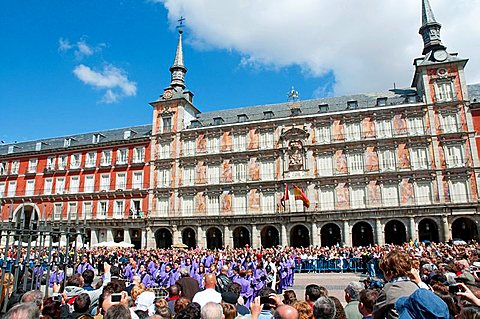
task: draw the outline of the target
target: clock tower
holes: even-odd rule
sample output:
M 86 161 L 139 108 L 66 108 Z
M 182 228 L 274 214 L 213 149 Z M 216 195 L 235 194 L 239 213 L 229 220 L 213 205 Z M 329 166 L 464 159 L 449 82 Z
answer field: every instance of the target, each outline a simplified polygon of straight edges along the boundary
M 414 60 L 415 72 L 412 86 L 417 89 L 418 96 L 422 98 L 427 104 L 442 102 L 464 100 L 467 94 L 466 83 L 464 76 L 464 68 L 469 59 L 460 59 L 457 53 L 447 52 L 446 47 L 442 42 L 440 32 L 441 28 L 441 24 L 436 20 L 429 0 L 422 0 L 422 24 L 418 32 L 422 37 L 424 46 L 422 52 L 423 56 Z

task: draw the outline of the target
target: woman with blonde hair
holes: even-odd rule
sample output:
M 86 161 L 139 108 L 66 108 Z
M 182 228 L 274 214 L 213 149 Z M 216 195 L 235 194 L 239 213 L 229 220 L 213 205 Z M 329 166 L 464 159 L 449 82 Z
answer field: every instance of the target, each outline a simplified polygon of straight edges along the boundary
M 299 319 L 312 319 L 313 317 L 313 312 L 312 308 L 308 302 L 306 301 L 297 301 L 292 304 L 292 306 L 298 311 L 299 315 Z

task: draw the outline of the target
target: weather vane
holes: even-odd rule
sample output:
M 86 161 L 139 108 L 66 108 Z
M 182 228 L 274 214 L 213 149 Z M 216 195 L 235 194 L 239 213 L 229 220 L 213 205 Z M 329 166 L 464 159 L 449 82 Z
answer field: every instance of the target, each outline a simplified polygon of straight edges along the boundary
M 183 33 L 183 30 L 185 18 L 182 16 L 181 15 L 180 19 L 177 20 L 179 24 L 178 24 L 176 28 L 178 29 L 179 33 Z
M 299 97 L 299 94 L 297 90 L 295 90 L 293 86 L 292 87 L 291 91 L 288 92 L 288 100 L 292 102 L 298 101 Z

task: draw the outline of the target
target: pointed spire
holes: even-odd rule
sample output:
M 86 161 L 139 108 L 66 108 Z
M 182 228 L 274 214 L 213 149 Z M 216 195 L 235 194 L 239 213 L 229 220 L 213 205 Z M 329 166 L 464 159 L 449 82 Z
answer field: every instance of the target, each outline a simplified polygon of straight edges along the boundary
M 431 23 L 436 23 L 436 21 L 432 10 L 430 4 L 428 0 L 423 0 L 422 3 L 422 26 L 424 26 Z
M 182 41 L 183 27 L 183 21 L 185 20 L 182 16 L 179 20 L 178 33 L 179 31 L 179 37 L 177 46 L 176 53 L 173 65 L 170 68 L 171 76 L 171 80 L 170 87 L 179 87 L 184 90 L 185 86 L 185 75 L 188 69 L 184 66 L 183 51 Z
M 419 34 L 422 35 L 423 40 L 424 44 L 423 54 L 427 54 L 431 51 L 439 49 L 445 49 L 441 41 L 440 34 L 441 24 L 436 21 L 435 17 L 431 8 L 429 0 L 422 0 L 422 26 L 420 27 Z

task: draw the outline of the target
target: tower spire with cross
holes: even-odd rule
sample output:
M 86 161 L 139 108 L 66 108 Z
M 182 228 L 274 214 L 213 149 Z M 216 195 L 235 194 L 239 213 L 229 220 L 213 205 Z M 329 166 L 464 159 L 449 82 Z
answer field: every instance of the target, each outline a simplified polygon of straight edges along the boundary
M 182 39 L 183 30 L 185 18 L 181 17 L 178 21 L 179 23 L 177 27 L 179 35 L 179 37 L 175 57 L 173 65 L 170 68 L 171 76 L 171 80 L 170 87 L 174 88 L 178 87 L 185 90 L 185 76 L 187 69 L 184 64 L 183 52 Z

